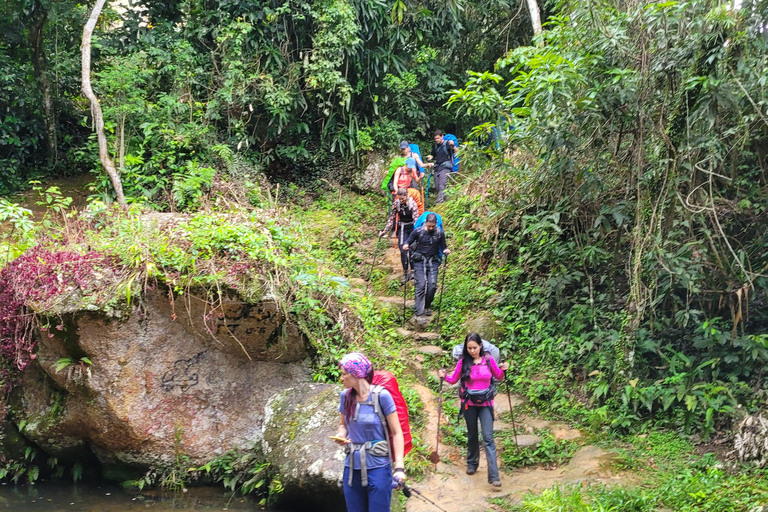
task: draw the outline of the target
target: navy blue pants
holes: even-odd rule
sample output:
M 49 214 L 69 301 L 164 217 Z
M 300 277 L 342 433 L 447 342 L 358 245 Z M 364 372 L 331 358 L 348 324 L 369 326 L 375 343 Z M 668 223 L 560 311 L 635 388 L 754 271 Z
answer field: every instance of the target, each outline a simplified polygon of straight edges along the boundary
M 343 479 L 343 490 L 348 512 L 389 512 L 392 495 L 392 476 L 391 467 L 388 465 L 384 467 L 367 470 L 368 484 L 366 488 L 362 487 L 361 470 L 354 470 L 353 474 L 352 487 L 348 483 L 350 467 L 345 467 Z

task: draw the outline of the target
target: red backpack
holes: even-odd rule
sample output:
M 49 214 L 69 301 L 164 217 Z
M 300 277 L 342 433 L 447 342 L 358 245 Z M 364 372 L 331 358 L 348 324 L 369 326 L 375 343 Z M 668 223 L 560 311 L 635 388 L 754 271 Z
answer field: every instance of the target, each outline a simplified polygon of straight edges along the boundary
M 382 388 L 387 390 L 393 398 L 403 434 L 404 442 L 404 455 L 408 454 L 413 446 L 409 423 L 408 409 L 405 401 L 399 389 L 398 383 L 394 375 L 388 371 L 374 371 L 372 382 L 371 397 L 376 412 L 389 436 L 390 447 L 394 448 L 392 441 L 392 435 L 389 430 L 386 420 L 379 403 L 379 394 Z

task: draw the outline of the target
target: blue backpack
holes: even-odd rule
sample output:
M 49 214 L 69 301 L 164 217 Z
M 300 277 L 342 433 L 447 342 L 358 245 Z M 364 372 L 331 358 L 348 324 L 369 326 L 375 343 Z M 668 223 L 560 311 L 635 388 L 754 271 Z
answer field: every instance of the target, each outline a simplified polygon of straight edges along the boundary
M 421 160 L 423 161 L 419 146 L 417 144 L 411 143 L 410 142 L 409 146 L 412 152 L 418 155 Z M 418 168 L 419 173 L 423 174 L 424 173 L 424 169 L 420 166 L 417 165 L 417 170 Z
M 423 226 L 426 221 L 426 217 L 431 213 L 434 213 L 437 219 L 436 225 L 439 229 L 444 231 L 443 228 L 442 217 L 438 214 L 433 212 L 425 211 L 414 223 L 414 230 L 418 229 L 419 227 Z M 439 261 L 442 262 L 443 256 L 442 249 L 439 252 Z
M 457 155 L 452 156 L 453 165 L 452 172 L 459 172 L 459 167 L 460 157 Z M 458 140 L 456 136 L 452 134 L 447 134 L 444 136 L 444 140 L 449 141 L 453 141 L 456 148 L 458 148 L 459 144 Z

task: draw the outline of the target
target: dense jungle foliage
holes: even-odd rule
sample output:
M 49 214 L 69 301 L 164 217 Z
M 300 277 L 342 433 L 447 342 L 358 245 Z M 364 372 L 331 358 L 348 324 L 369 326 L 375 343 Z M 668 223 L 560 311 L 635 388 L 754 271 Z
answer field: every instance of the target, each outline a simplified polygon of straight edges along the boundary
M 401 138 L 424 140 L 437 126 L 454 130 L 462 137 L 462 170 L 450 185 L 448 202 L 435 208 L 443 217 L 452 250 L 443 299 L 442 348 L 462 338 L 464 321 L 486 309 L 505 331 L 495 341 L 513 362 L 513 386 L 539 412 L 568 420 L 597 435 L 632 437 L 628 443 L 650 450 L 676 443 L 675 433 L 652 446 L 633 434 L 658 429 L 693 435 L 694 441 L 722 441 L 745 414 L 766 409 L 768 344 L 768 3 L 754 0 L 732 3 L 709 0 L 646 2 L 606 0 L 555 1 L 544 4 L 544 33 L 532 40 L 526 8 L 516 1 L 436 2 L 325 0 L 306 2 L 139 2 L 140 11 L 105 11 L 95 43 L 94 87 L 102 100 L 111 148 L 130 201 L 146 203 L 121 214 L 94 200 L 89 219 L 70 220 L 62 195 L 40 189 L 51 216 L 36 224 L 17 206 L 0 201 L 0 219 L 11 223 L 0 258 L 5 266 L 34 245 L 103 251 L 127 278 L 117 289 L 122 297 L 148 275 L 189 285 L 244 280 L 257 268 L 246 262 L 261 259 L 291 313 L 303 319 L 316 351 L 316 380 L 337 378 L 336 360 L 353 342 L 400 372 L 405 366 L 395 329 L 403 321 L 395 311 L 378 309 L 370 297 L 349 298 L 345 277 L 366 277 L 370 268 L 354 247 L 377 233 L 385 202 L 381 197 L 351 195 L 324 184 L 340 178 L 340 166 L 354 167 L 361 152 L 392 149 Z M 79 35 L 87 7 L 65 1 L 15 0 L 4 6 L 0 99 L 0 190 L 23 187 L 29 177 L 95 170 L 98 198 L 108 203 L 112 190 L 99 169 L 95 138 L 90 135 L 88 107 L 79 92 Z M 518 510 L 640 510 L 746 510 L 757 503 L 751 481 L 760 482 L 765 473 L 733 477 L 711 459 L 682 464 L 692 449 L 687 443 L 663 470 L 666 480 L 650 491 L 555 489 L 526 501 Z M 165 244 L 136 224 L 146 208 L 189 211 L 195 220 Z M 360 321 L 348 331 L 335 319 L 347 303 Z M 371 289 L 383 294 L 399 290 L 374 270 Z M 53 118 L 44 113 L 44 76 L 50 80 Z M 558 461 L 568 446 L 541 456 Z M 230 275 L 212 270 L 224 264 L 237 266 Z M 409 464 L 425 463 L 424 447 Z
M 550 383 L 531 385 L 529 394 L 544 403 L 590 402 L 589 420 L 621 429 L 647 417 L 710 435 L 741 407 L 764 407 L 766 398 L 768 251 L 765 226 L 766 192 L 768 42 L 765 31 L 768 4 L 746 2 L 739 11 L 718 2 L 673 2 L 616 6 L 606 3 L 563 3 L 560 16 L 553 16 L 538 45 L 517 48 L 498 61 L 495 73 L 476 74 L 450 101 L 461 110 L 485 117 L 496 111 L 514 125 L 504 154 L 485 161 L 487 178 L 448 207 L 463 212 L 467 229 L 480 218 L 485 227 L 472 234 L 480 267 L 493 261 L 492 289 L 501 291 L 495 311 L 510 328 L 506 348 L 527 350 L 527 378 L 533 378 L 544 362 L 554 376 L 582 383 L 583 398 Z
M 402 138 L 425 138 L 435 128 L 471 128 L 471 124 L 457 119 L 444 107 L 450 90 L 465 81 L 467 69 L 488 69 L 508 49 L 530 41 L 530 25 L 525 10 L 512 0 L 430 2 L 369 0 L 253 1 L 253 0 L 132 1 L 130 10 L 116 3 L 103 13 L 93 43 L 93 84 L 103 108 L 113 157 L 122 171 L 126 195 L 163 204 L 199 182 L 209 181 L 208 167 L 222 163 L 222 151 L 236 152 L 232 173 L 262 166 L 307 186 L 336 161 L 366 150 L 391 147 Z M 72 174 L 98 168 L 94 138 L 90 136 L 89 106 L 80 92 L 80 36 L 91 7 L 75 1 L 9 0 L 0 7 L 0 53 L 4 63 L 0 80 L 0 193 L 22 187 L 31 176 Z M 185 200 L 176 200 L 176 208 L 186 208 Z

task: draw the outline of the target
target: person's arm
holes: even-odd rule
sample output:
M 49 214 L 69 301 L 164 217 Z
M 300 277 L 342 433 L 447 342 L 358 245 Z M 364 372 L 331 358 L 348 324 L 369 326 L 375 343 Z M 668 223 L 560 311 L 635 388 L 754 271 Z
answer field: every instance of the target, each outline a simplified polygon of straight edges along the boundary
M 411 233 L 403 246 L 403 250 L 409 251 L 408 250 L 410 249 L 410 245 L 417 239 L 417 231 L 422 228 L 418 228 L 420 229 L 414 229 Z
M 446 375 L 445 380 L 450 384 L 454 384 L 460 379 L 462 369 L 463 359 L 459 359 L 455 367 L 453 374 L 450 376 Z
M 402 167 L 398 167 L 395 172 L 393 179 L 393 186 L 396 192 L 398 190 L 397 189 Z
M 399 199 L 395 199 L 393 203 L 392 208 L 385 227 L 379 234 L 380 237 L 387 233 L 391 232 L 394 225 L 394 221 L 399 203 Z
M 441 235 L 439 241 L 439 247 L 442 252 L 447 255 L 450 254 L 450 250 L 447 247 L 446 239 L 444 230 L 441 230 Z
M 409 197 L 407 203 L 407 205 L 411 212 L 412 217 L 414 220 L 418 219 L 419 215 L 419 210 L 415 200 L 411 197 Z
M 418 169 L 413 169 L 412 174 L 412 178 L 415 182 L 420 184 L 421 182 L 422 176 Z
M 488 365 L 494 378 L 500 381 L 504 379 L 504 374 L 503 372 L 496 363 L 495 359 L 489 355 L 488 358 Z
M 397 412 L 396 410 L 386 416 L 388 428 L 391 435 L 392 442 L 393 464 L 393 477 L 398 479 L 401 482 L 405 480 L 404 463 L 404 437 Z
M 340 417 L 340 421 L 338 429 L 335 437 L 344 438 L 348 440 L 345 442 L 338 440 L 333 440 L 338 444 L 342 445 L 347 444 L 351 441 L 347 438 L 348 432 L 345 421 L 343 413 Z
M 433 167 L 435 163 L 424 163 L 421 158 L 417 153 L 413 153 L 413 156 L 416 161 L 417 165 L 423 168 L 429 167 Z

